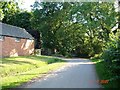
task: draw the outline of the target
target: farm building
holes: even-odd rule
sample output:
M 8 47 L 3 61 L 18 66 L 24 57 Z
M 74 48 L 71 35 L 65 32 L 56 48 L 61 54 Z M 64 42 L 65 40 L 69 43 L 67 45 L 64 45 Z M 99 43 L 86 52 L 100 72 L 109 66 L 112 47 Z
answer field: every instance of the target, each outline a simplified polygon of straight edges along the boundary
M 32 55 L 30 54 L 34 53 L 34 39 L 25 29 L 18 27 L 6 24 L 0 22 L 0 57 L 8 57 L 15 56 L 19 56 Z

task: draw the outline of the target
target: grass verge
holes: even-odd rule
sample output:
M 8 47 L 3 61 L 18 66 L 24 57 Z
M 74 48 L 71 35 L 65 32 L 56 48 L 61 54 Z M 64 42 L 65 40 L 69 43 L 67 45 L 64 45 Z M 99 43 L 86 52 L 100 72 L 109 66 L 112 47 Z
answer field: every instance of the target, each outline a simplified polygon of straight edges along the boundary
M 51 71 L 57 69 L 66 63 L 63 60 L 56 58 L 48 56 L 20 56 L 18 57 L 13 57 L 0 59 L 1 65 L 0 63 L 0 67 L 1 73 L 0 71 L 0 76 L 2 79 L 2 85 L 1 83 L 2 89 L 12 88 L 20 85 L 23 83 L 27 82 L 32 79 L 42 75 Z
M 107 83 L 101 82 L 99 83 L 102 84 L 103 87 L 106 88 L 120 88 L 119 81 L 120 83 L 120 80 L 115 77 L 115 75 L 111 69 L 112 68 L 108 68 L 111 66 L 111 67 L 113 66 L 105 62 L 101 59 L 91 59 L 93 63 L 94 62 L 95 63 L 96 71 L 99 77 L 100 81 L 104 80 L 108 80 L 108 82 Z

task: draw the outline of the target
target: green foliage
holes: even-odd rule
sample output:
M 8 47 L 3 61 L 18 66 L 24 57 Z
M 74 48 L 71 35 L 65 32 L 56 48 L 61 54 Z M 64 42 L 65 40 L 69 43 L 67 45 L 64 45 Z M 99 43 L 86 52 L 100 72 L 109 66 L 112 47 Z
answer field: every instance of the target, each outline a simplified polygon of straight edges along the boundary
M 117 87 L 119 87 L 118 83 L 120 80 L 120 65 L 119 67 L 120 61 L 120 40 L 119 35 L 120 35 L 118 31 L 117 34 L 111 38 L 111 39 L 107 44 L 102 56 L 103 60 L 104 58 L 104 63 L 106 64 L 107 68 L 108 69 L 111 74 L 112 72 L 112 75 L 109 79 L 112 84 L 115 83 Z
M 115 19 L 116 13 L 112 10 L 114 10 L 113 5 L 112 3 L 101 3 L 103 4 L 97 3 L 51 3 L 38 3 L 36 2 L 33 6 L 33 10 L 32 27 L 35 29 L 40 31 L 41 32 L 42 46 L 44 48 L 48 48 L 54 51 L 54 49 L 58 50 L 56 51 L 64 55 L 75 53 L 79 56 L 81 55 L 79 54 L 84 54 L 89 56 L 93 56 L 102 52 L 102 49 L 106 41 L 108 41 L 111 30 L 115 23 Z
M 113 70 L 114 72 L 113 68 L 110 68 L 110 66 L 113 67 L 115 66 L 112 64 L 110 64 L 106 62 L 103 61 L 105 60 L 99 59 L 92 59 L 92 60 L 95 64 L 96 70 L 99 77 L 99 80 L 108 80 L 108 83 L 101 83 L 104 88 L 120 88 L 119 82 L 120 80 L 120 76 L 116 75 L 115 71 L 114 73 Z M 118 70 L 117 71 L 118 73 Z
M 28 30 L 32 29 L 31 24 L 31 22 L 32 14 L 26 11 L 24 12 L 17 13 L 12 17 L 13 21 L 13 24 L 11 25 L 17 26 L 22 28 L 26 28 L 24 29 Z
M 50 60 L 48 60 L 47 63 L 50 64 L 57 62 L 63 62 L 63 60 L 55 58 L 56 59 Z
M 103 52 L 103 56 L 104 60 L 106 60 L 110 62 L 119 61 L 120 61 L 120 40 L 119 39 L 115 39 L 115 40 L 108 42 L 107 47 L 107 49 Z
M 47 51 L 51 52 L 51 54 L 59 53 L 65 56 L 72 56 L 72 54 L 76 54 L 76 56 L 86 56 L 90 57 L 100 53 L 102 52 L 105 45 L 110 39 L 111 30 L 116 23 L 116 18 L 115 18 L 117 14 L 114 10 L 113 3 L 104 3 L 106 2 L 100 3 L 96 2 L 80 3 L 73 3 L 67 2 L 63 3 L 59 2 L 44 2 L 40 3 L 36 1 L 32 7 L 33 7 L 31 12 L 29 13 L 25 11 L 21 11 L 18 6 L 18 4 L 13 1 L 9 1 L 11 2 L 0 2 L 1 6 L 0 7 L 1 16 L 0 17 L 3 23 L 4 22 L 10 24 L 30 30 L 35 30 L 39 31 L 41 35 L 40 40 L 41 38 L 41 46 L 47 53 Z
M 18 6 L 18 3 L 13 1 L 7 1 L 9 2 L 5 1 L 7 2 L 3 1 L 0 1 L 0 9 L 2 10 L 4 17 L 2 20 L 2 22 L 10 24 L 13 24 L 13 17 L 16 13 L 20 12 L 20 10 Z
M 27 30 L 31 29 L 31 20 L 32 14 L 26 11 L 22 11 L 19 7 L 17 2 L 13 1 L 5 2 L 6 1 L 1 1 L 0 4 L 0 19 L 2 22 L 16 26 L 27 29 Z
M 1 22 L 4 17 L 3 11 L 0 7 L 0 20 Z

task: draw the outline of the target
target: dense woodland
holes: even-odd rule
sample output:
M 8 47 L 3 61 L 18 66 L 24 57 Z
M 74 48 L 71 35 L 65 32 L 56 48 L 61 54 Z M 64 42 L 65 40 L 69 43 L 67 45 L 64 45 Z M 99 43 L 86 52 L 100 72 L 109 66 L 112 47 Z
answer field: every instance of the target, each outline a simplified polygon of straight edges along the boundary
M 16 26 L 24 28 L 34 36 L 38 46 L 36 47 L 42 49 L 43 54 L 62 56 L 71 57 L 75 56 L 78 57 L 91 57 L 100 58 L 102 59 L 109 64 L 109 68 L 115 72 L 112 73 L 115 73 L 115 77 L 120 78 L 119 72 L 120 70 L 119 63 L 120 65 L 120 12 L 116 12 L 115 8 L 114 3 L 103 2 L 103 3 L 94 2 L 90 2 L 82 3 L 72 2 L 68 3 L 68 2 L 63 3 L 57 2 L 58 3 L 48 2 L 41 2 L 43 3 L 36 2 L 32 5 L 32 9 L 31 12 L 30 12 L 20 9 L 17 2 L 11 1 L 9 2 L 0 2 L 0 20 L 4 23 L 10 24 Z

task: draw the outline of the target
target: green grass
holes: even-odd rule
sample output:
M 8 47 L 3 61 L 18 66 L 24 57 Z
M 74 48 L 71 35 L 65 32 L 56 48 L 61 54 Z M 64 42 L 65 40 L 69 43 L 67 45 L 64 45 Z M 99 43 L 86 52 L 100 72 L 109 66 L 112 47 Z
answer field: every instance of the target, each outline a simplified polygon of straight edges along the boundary
M 109 80 L 109 82 L 107 83 L 102 83 L 102 86 L 105 88 L 120 88 L 119 82 L 120 82 L 118 79 L 112 79 L 115 77 L 114 74 L 110 68 L 109 69 L 110 64 L 107 63 L 100 59 L 93 59 L 91 60 L 95 63 L 96 69 L 96 71 L 98 75 L 100 80 Z
M 39 76 L 41 76 L 47 73 L 52 70 L 54 70 L 65 64 L 65 62 L 63 60 L 56 58 L 48 56 L 20 56 L 18 57 L 13 57 L 0 59 L 1 65 L 0 63 L 0 67 L 1 73 L 0 71 L 0 76 L 2 79 L 2 84 L 1 84 L 3 89 L 15 87 L 21 85 L 21 84 L 30 80 Z

